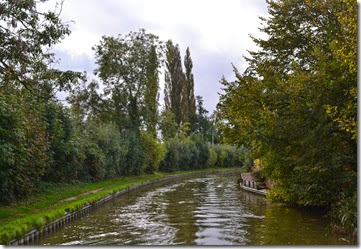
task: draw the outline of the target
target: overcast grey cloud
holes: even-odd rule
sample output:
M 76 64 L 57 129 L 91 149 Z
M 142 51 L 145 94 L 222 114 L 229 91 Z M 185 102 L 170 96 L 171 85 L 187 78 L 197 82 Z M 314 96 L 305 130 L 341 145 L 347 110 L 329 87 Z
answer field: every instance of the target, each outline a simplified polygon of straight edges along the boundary
M 194 66 L 195 88 L 195 94 L 203 96 L 205 106 L 209 111 L 213 111 L 218 101 L 218 93 L 221 86 L 219 82 L 223 74 L 228 80 L 233 78 L 231 62 L 242 72 L 247 65 L 242 56 L 248 54 L 246 50 L 253 50 L 257 49 L 249 37 L 249 33 L 257 37 L 262 36 L 258 29 L 261 25 L 258 16 L 267 16 L 267 8 L 265 0 L 186 0 L 180 1 L 156 0 L 65 0 L 61 15 L 62 21 L 75 21 L 70 24 L 72 33 L 53 49 L 61 60 L 58 68 L 86 71 L 90 77 L 95 67 L 92 46 L 98 43 L 103 35 L 114 36 L 145 28 L 149 32 L 157 35 L 163 40 L 172 39 L 174 43 L 178 43 L 183 56 L 186 48 L 190 47 L 191 54 Z M 55 7 L 55 0 L 43 4 L 42 8 L 51 8 Z

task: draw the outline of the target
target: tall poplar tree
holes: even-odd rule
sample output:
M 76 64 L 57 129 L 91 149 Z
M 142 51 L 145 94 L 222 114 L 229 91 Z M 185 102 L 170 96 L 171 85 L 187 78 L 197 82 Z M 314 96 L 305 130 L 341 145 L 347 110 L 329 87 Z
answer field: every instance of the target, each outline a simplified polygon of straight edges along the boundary
M 148 132 L 152 137 L 156 138 L 157 134 L 156 127 L 158 120 L 158 108 L 159 92 L 158 94 L 159 84 L 158 69 L 160 63 L 157 54 L 156 48 L 157 47 L 153 46 L 149 54 L 148 60 L 148 64 L 146 70 L 146 75 L 147 79 L 146 83 L 146 87 L 144 95 L 144 122 Z
M 185 119 L 185 121 L 190 121 L 194 118 L 196 111 L 196 106 L 194 92 L 194 77 L 192 72 L 193 64 L 190 54 L 190 52 L 189 47 L 187 47 L 185 56 L 184 60 L 185 72 L 185 83 L 182 100 L 183 106 L 183 111 Z
M 181 57 L 178 45 L 174 45 L 172 41 L 168 40 L 166 44 L 166 60 L 165 79 L 164 100 L 166 109 L 170 109 L 175 115 L 175 120 L 178 125 L 184 121 L 182 110 L 182 95 L 184 87 L 185 78 L 182 67 Z

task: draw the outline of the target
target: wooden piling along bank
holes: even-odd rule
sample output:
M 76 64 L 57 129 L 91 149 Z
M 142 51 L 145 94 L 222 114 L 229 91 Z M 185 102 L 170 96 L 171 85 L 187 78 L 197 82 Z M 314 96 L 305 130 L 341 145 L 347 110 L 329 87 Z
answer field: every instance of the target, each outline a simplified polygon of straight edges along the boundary
M 171 180 L 178 179 L 195 176 L 200 176 L 216 174 L 237 172 L 239 169 L 233 170 L 219 171 L 207 172 L 203 172 L 187 174 L 183 174 L 171 176 L 154 180 L 147 181 L 127 188 L 110 195 L 109 195 L 98 201 L 88 205 L 77 211 L 70 213 L 68 213 L 63 217 L 57 220 L 46 226 L 40 230 L 34 229 L 21 238 L 15 239 L 11 241 L 9 245 L 27 245 L 35 241 L 40 238 L 45 236 L 67 225 L 73 221 L 81 217 L 86 215 L 92 211 L 102 206 L 109 201 L 112 200 L 129 192 L 146 186 Z

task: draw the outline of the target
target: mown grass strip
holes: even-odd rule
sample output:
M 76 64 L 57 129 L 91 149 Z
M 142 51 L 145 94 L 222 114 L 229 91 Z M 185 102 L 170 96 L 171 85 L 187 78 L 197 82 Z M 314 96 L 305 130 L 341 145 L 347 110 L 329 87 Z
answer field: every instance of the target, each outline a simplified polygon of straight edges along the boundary
M 8 206 L 0 206 L 0 244 L 8 244 L 12 239 L 22 237 L 33 229 L 40 230 L 45 226 L 62 217 L 67 212 L 73 212 L 79 210 L 86 205 L 97 201 L 108 195 L 113 194 L 119 191 L 143 182 L 163 178 L 174 175 L 230 170 L 233 168 L 211 168 L 209 169 L 186 171 L 179 171 L 171 173 L 158 172 L 154 174 L 147 175 L 123 177 L 89 184 L 79 182 L 75 184 L 59 185 L 49 185 L 49 188 L 40 193 L 35 194 L 24 201 L 14 203 Z M 101 189 L 100 191 L 81 196 L 80 195 L 96 189 Z M 74 200 L 61 202 L 63 200 L 74 196 L 78 198 Z

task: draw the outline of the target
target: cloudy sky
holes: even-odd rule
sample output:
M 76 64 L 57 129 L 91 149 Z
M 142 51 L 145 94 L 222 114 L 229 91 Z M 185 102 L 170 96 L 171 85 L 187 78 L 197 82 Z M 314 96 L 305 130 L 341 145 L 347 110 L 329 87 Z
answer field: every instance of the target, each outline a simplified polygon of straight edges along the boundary
M 61 18 L 64 22 L 73 21 L 70 25 L 72 33 L 53 49 L 60 60 L 59 68 L 72 70 L 87 71 L 89 79 L 93 77 L 93 71 L 96 66 L 94 62 L 94 54 L 91 47 L 98 43 L 103 35 L 115 36 L 144 28 L 149 32 L 159 36 L 161 40 L 172 39 L 174 43 L 178 43 L 183 57 L 186 48 L 190 46 L 195 82 L 195 94 L 203 96 L 205 107 L 212 112 L 218 102 L 218 92 L 221 92 L 219 81 L 223 75 L 228 79 L 233 79 L 232 62 L 241 72 L 248 66 L 242 56 L 248 54 L 247 50 L 257 50 L 249 37 L 249 33 L 257 37 L 263 36 L 258 29 L 261 25 L 258 16 L 267 16 L 267 6 L 265 0 L 184 0 L 180 1 L 168 0 L 65 0 L 62 9 Z M 54 9 L 55 1 L 51 0 L 41 7 Z

